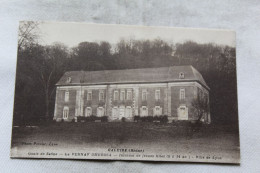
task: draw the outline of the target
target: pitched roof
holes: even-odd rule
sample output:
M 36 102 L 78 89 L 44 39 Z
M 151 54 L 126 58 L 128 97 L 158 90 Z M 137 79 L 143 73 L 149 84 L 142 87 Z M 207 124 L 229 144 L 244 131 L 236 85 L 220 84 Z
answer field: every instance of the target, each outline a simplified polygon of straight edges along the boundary
M 114 70 L 92 71 L 70 71 L 65 73 L 61 78 L 56 85 L 92 85 L 97 84 L 95 85 L 102 84 L 118 84 L 141 83 L 148 83 L 171 82 L 194 81 L 196 81 L 203 85 L 208 89 L 209 89 L 201 74 L 192 66 L 169 66 L 171 67 L 150 68 L 134 69 Z M 179 73 L 183 72 L 185 77 L 182 79 L 179 78 Z M 71 82 L 66 82 L 69 77 L 71 78 Z

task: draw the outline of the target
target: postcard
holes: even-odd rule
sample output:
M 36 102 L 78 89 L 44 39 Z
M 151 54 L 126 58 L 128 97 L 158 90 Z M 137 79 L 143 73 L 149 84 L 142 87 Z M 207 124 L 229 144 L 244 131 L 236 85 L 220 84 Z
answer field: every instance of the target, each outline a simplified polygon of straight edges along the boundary
M 192 162 L 240 164 L 240 158 L 236 65 L 236 49 L 235 32 L 230 30 L 186 28 L 139 26 L 56 22 L 21 21 L 19 27 L 16 79 L 13 118 L 11 149 L 11 158 L 85 159 L 98 160 L 118 160 Z

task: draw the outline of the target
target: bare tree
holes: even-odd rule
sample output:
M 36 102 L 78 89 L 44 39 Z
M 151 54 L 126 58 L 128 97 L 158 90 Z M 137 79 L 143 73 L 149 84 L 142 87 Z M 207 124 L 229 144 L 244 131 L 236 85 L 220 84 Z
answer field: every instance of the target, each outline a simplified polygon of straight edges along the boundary
M 193 99 L 192 103 L 193 109 L 194 107 L 197 114 L 197 118 L 198 116 L 197 122 L 200 122 L 202 120 L 203 116 L 208 115 L 209 113 L 209 103 L 208 98 L 207 96 L 202 94 L 203 93 L 199 93 L 197 96 L 197 98 Z
M 26 46 L 36 43 L 38 38 L 39 38 L 39 29 L 38 31 L 39 22 L 29 21 L 22 21 L 24 22 L 20 22 L 18 34 L 18 50 L 20 50 Z

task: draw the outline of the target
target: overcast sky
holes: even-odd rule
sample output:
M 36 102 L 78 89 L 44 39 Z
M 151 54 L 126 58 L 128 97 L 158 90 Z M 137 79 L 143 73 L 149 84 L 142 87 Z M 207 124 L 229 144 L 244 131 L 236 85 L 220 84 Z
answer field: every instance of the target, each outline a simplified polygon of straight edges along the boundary
M 127 39 L 131 38 L 138 39 L 153 39 L 160 38 L 168 42 L 181 43 L 190 40 L 200 43 L 212 43 L 231 46 L 235 48 L 235 32 L 228 30 L 201 29 L 196 29 L 165 27 L 145 27 L 141 26 L 121 25 L 90 24 L 83 23 L 55 22 L 45 22 L 38 25 L 41 33 L 41 38 L 40 43 L 45 45 L 46 44 L 51 44 L 55 42 L 60 42 L 70 47 L 77 46 L 79 42 L 88 41 L 96 41 L 98 42 L 103 41 L 107 41 L 113 44 L 117 43 L 122 37 Z

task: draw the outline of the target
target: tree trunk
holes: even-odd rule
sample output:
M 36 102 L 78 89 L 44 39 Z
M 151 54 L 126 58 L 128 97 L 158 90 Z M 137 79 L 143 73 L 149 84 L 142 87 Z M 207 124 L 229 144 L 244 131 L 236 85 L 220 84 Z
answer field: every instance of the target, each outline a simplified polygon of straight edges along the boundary
M 45 117 L 48 121 L 49 117 L 49 94 L 48 89 L 46 89 L 45 96 L 46 108 Z

